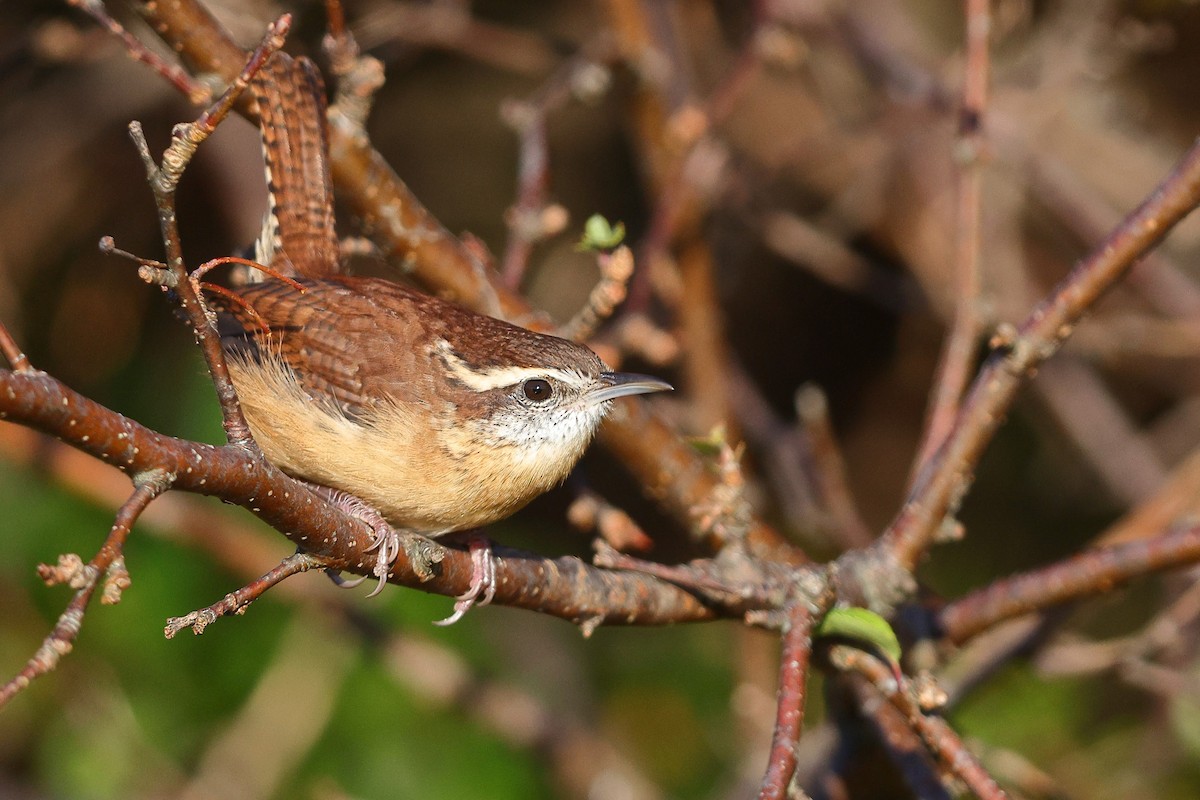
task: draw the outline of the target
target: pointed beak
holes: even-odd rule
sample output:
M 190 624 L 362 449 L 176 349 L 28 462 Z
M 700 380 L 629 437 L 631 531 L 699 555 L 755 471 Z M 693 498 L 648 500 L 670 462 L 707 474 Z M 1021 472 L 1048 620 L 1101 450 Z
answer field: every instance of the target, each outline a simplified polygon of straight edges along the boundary
M 588 394 L 591 401 L 598 403 L 625 396 L 663 391 L 673 390 L 672 386 L 668 383 L 652 376 L 628 373 L 602 372 L 600 376 L 600 386 Z

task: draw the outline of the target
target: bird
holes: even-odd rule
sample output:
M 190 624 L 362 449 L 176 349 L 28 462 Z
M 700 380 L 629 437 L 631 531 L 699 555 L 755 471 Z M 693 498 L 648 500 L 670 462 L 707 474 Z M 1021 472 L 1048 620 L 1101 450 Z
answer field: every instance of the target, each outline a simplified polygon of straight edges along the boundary
M 267 459 L 288 474 L 323 488 L 346 509 L 368 521 L 376 529 L 377 574 L 382 588 L 399 548 L 396 528 L 432 537 L 475 529 L 503 519 L 563 481 L 585 451 L 615 398 L 671 389 L 668 383 L 652 376 L 611 371 L 588 346 L 484 315 L 386 278 L 342 274 L 329 175 L 324 86 L 313 62 L 276 52 L 251 83 L 260 117 L 270 202 L 253 259 L 264 269 L 252 269 L 211 301 L 231 377 L 250 431 Z M 494 565 L 488 544 L 470 540 L 473 568 L 471 587 L 456 603 L 451 623 L 476 602 L 487 603 L 494 592 Z

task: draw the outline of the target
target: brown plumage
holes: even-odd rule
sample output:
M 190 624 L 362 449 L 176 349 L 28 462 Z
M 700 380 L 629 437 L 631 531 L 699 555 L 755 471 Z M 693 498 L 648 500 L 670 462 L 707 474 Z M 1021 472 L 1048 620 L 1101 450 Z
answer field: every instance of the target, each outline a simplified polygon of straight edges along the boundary
M 335 230 L 332 187 L 329 169 L 325 90 L 322 78 L 315 64 L 303 57 L 294 59 L 282 52 L 275 52 L 250 83 L 259 111 L 270 206 L 255 258 L 286 275 L 300 275 L 315 278 L 334 275 L 339 272 L 339 244 Z

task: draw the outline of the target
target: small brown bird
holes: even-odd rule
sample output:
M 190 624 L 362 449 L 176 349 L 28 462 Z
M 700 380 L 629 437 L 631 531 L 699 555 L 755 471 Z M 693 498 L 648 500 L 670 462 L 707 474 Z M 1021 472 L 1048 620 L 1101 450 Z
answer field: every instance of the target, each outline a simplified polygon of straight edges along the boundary
M 672 388 L 654 377 L 608 371 L 598 357 L 582 344 L 534 332 L 473 312 L 382 278 L 340 276 L 326 155 L 324 93 L 312 62 L 275 54 L 254 82 L 261 120 L 271 202 L 255 259 L 288 279 L 269 278 L 234 288 L 237 301 L 217 297 L 218 325 L 247 423 L 267 458 L 292 476 L 343 492 L 376 510 L 390 525 L 431 536 L 476 528 L 506 517 L 563 480 L 582 455 L 614 398 Z M 481 595 L 490 600 L 490 553 L 473 542 L 476 570 L 471 591 L 458 600 L 454 621 Z M 383 583 L 398 550 L 396 535 L 352 500 L 349 505 L 379 530 L 377 574 Z

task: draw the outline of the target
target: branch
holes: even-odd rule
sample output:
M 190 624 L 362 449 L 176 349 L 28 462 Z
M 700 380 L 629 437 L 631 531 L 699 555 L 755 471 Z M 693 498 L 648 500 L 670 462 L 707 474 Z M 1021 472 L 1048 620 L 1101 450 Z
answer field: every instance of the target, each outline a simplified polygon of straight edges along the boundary
M 980 764 L 961 739 L 941 717 L 927 715 L 905 680 L 898 683 L 892 669 L 880 660 L 862 650 L 846 645 L 834 645 L 830 648 L 829 659 L 832 665 L 841 670 L 860 674 L 907 719 L 910 726 L 921 738 L 942 765 L 965 783 L 969 790 L 982 800 L 1001 800 L 1007 796 Z
M 1157 538 L 1124 543 L 1083 552 L 1054 565 L 1024 573 L 994 583 L 947 605 L 939 615 L 939 621 L 948 640 L 960 643 L 1006 619 L 1073 600 L 1109 592 L 1128 581 L 1154 573 L 1191 564 L 1200 558 L 1200 524 L 1194 523 L 1181 525 Z
M 1016 331 L 1007 346 L 991 355 L 965 400 L 947 440 L 917 478 L 904 507 L 886 533 L 883 542 L 910 571 L 935 540 L 947 516 L 953 515 L 969 484 L 976 464 L 1011 406 L 1024 380 L 1033 375 L 1038 365 L 1054 354 L 1086 311 L 1149 250 L 1165 237 L 1169 230 L 1200 203 L 1200 142 L 1193 144 L 1168 177 L 1147 198 L 1094 252 L 1079 263 L 1051 296 L 1036 307 Z
M 983 120 L 987 102 L 989 56 L 988 41 L 991 24 L 988 0 L 967 0 L 965 13 L 966 67 L 956 146 L 958 173 L 958 205 L 954 253 L 956 284 L 955 317 L 941 354 L 924 437 L 914 469 L 918 469 L 930 459 L 949 433 L 971 375 L 982 325 L 980 310 L 980 256 L 981 242 L 982 152 L 986 144 L 983 132 Z
M 170 477 L 159 470 L 135 476 L 135 490 L 118 511 L 112 528 L 98 552 L 86 565 L 75 555 L 61 556 L 57 567 L 39 566 L 39 574 L 49 584 L 65 583 L 76 589 L 76 593 L 37 652 L 20 672 L 0 689 L 0 708 L 29 685 L 32 680 L 53 670 L 63 656 L 70 652 L 81 630 L 84 615 L 97 587 L 104 577 L 103 603 L 113 604 L 119 601 L 121 593 L 129 584 L 129 575 L 124 565 L 123 546 L 135 522 L 150 502 L 169 487 Z
M 795 602 L 790 610 L 788 623 L 783 636 L 776 720 L 767 768 L 759 793 L 760 800 L 788 798 L 788 787 L 796 771 L 797 753 L 804 716 L 808 670 L 812 647 L 812 633 L 815 625 L 833 600 L 832 592 L 826 591 L 819 606 L 815 607 L 804 601 Z
M 272 54 L 281 48 L 291 25 L 291 15 L 285 14 L 268 27 L 267 34 L 221 97 L 193 123 L 176 126 L 172 134 L 172 141 L 158 165 L 154 162 L 139 122 L 130 123 L 129 130 L 147 171 L 147 178 L 155 197 L 162 237 L 166 251 L 166 274 L 162 279 L 177 295 L 179 305 L 186 315 L 203 353 L 220 403 L 226 435 L 230 444 L 256 449 L 226 365 L 221 343 L 201 295 L 198 280 L 190 280 L 184 261 L 175 205 L 176 188 L 199 145 L 209 137 L 226 117 L 253 77 Z

